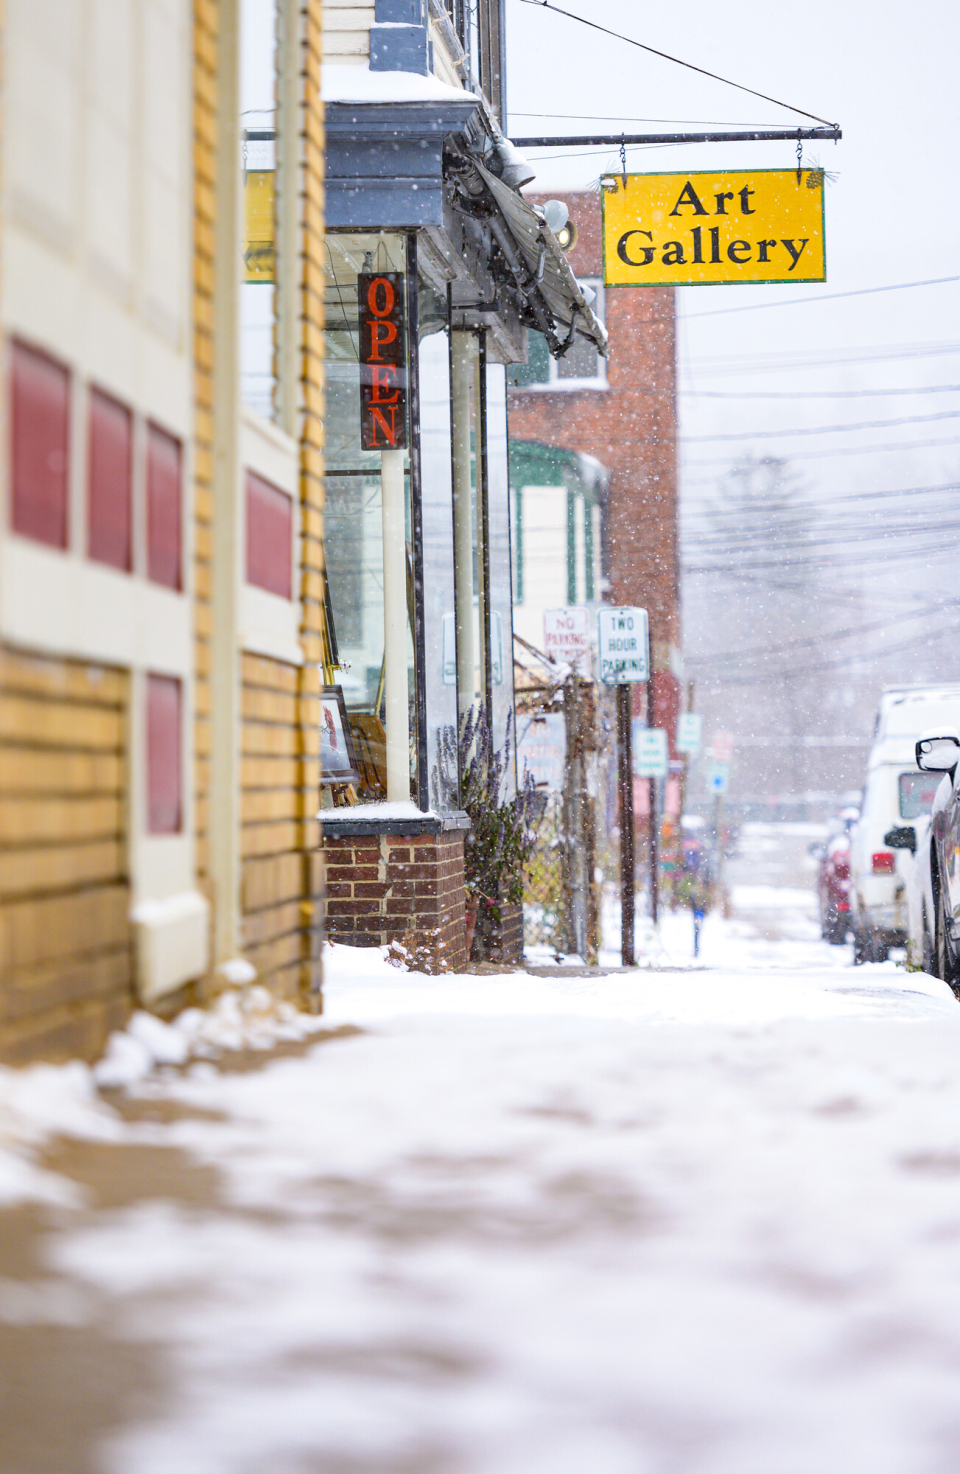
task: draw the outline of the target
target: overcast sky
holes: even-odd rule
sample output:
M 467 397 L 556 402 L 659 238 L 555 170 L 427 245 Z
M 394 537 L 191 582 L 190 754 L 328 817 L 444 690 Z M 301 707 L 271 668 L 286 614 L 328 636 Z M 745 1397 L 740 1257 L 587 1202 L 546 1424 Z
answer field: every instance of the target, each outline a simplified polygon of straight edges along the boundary
M 629 0 L 556 0 L 573 12 L 842 126 L 842 142 L 806 144 L 805 163 L 819 163 L 839 177 L 826 190 L 827 284 L 680 289 L 681 434 L 687 436 L 859 423 L 960 410 L 960 393 L 784 399 L 702 397 L 705 390 L 740 393 L 901 389 L 960 384 L 960 282 L 817 303 L 822 295 L 960 274 L 960 95 L 956 72 L 960 46 L 960 3 L 936 0 L 913 7 L 885 0 L 813 0 L 796 7 L 744 0 L 733 6 L 689 0 L 683 6 L 652 7 Z M 515 137 L 535 133 L 653 131 L 690 124 L 796 126 L 802 117 L 621 43 L 540 6 L 507 0 L 509 132 Z M 872 489 L 920 487 L 960 480 L 960 418 L 855 431 L 685 445 L 685 498 L 694 500 L 739 451 L 793 455 L 817 501 Z M 627 156 L 630 172 L 791 166 L 796 144 L 780 142 L 636 149 Z M 539 172 L 534 189 L 586 188 L 618 165 L 617 150 L 557 158 L 567 150 L 528 151 Z M 906 575 L 893 592 L 916 590 L 921 568 L 942 577 L 944 560 L 875 565 L 875 588 L 893 589 L 893 571 Z M 925 521 L 959 502 L 955 493 L 897 502 Z M 777 302 L 798 304 L 729 313 L 720 310 Z M 803 367 L 772 370 L 773 356 Z M 872 444 L 902 449 L 858 453 Z M 958 540 L 951 532 L 955 577 Z

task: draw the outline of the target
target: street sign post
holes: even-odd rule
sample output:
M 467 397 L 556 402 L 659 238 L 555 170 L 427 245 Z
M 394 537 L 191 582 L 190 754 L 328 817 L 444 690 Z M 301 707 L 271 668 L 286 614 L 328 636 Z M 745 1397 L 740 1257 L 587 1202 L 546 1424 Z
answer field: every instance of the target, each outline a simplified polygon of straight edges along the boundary
M 628 684 L 646 681 L 649 677 L 649 647 L 647 611 L 638 607 L 605 608 L 598 611 L 598 639 L 600 680 L 608 684 Z
M 620 821 L 621 895 L 621 957 L 623 966 L 635 966 L 635 846 L 632 757 L 631 686 L 649 679 L 649 648 L 647 610 L 633 607 L 604 608 L 598 611 L 598 644 L 600 680 L 606 684 L 615 684 L 617 688 L 618 781 Z
M 707 780 L 709 791 L 716 796 L 725 795 L 728 789 L 729 773 L 729 767 L 728 763 L 713 762 L 708 769 Z
M 656 779 L 666 778 L 668 771 L 669 757 L 667 732 L 660 728 L 641 728 L 637 734 L 633 755 L 633 769 L 635 776 Z
M 824 220 L 824 177 L 822 169 L 795 169 L 649 174 L 610 176 L 601 192 L 603 218 L 604 280 L 606 286 L 819 282 L 826 280 Z
M 544 651 L 551 661 L 568 664 L 581 673 L 588 674 L 590 638 L 588 609 L 580 605 L 544 610 Z
M 676 750 L 694 756 L 699 750 L 701 742 L 702 726 L 702 718 L 699 714 L 691 712 L 679 713 L 676 740 Z

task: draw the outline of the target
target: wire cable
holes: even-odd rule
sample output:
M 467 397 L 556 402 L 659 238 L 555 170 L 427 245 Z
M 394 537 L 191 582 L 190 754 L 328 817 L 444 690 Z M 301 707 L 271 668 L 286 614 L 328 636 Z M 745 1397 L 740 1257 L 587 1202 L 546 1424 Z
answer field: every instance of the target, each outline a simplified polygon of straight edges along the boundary
M 800 460 L 814 459 L 885 452 L 885 453 L 928 448 L 951 447 L 960 444 L 960 439 L 954 437 L 946 440 L 928 440 L 895 442 L 865 446 L 845 447 L 828 450 L 790 452 L 789 459 L 791 463 Z M 705 459 L 685 461 L 687 467 L 725 466 L 730 467 L 731 463 L 729 456 Z
M 724 651 L 706 655 L 688 657 L 691 663 L 712 665 L 759 657 L 764 658 L 777 656 L 802 649 L 813 648 L 834 641 L 888 629 L 892 621 L 891 616 L 887 615 L 881 620 L 837 630 L 827 630 L 820 634 L 775 646 L 767 645 L 756 646 L 737 651 Z M 955 599 L 939 600 L 910 612 L 896 615 L 898 621 L 925 617 L 956 604 Z
M 718 399 L 784 399 L 793 401 L 799 399 L 831 399 L 887 396 L 894 397 L 918 394 L 947 393 L 960 392 L 960 383 L 951 385 L 851 390 L 801 391 L 710 391 L 695 389 L 678 389 L 678 394 L 692 397 Z
M 925 639 L 921 633 L 906 640 L 874 651 L 867 651 L 840 656 L 835 659 L 769 673 L 746 673 L 739 675 L 704 676 L 704 680 L 719 685 L 740 685 L 769 684 L 780 681 L 786 682 L 808 675 L 815 675 L 847 668 L 852 665 L 882 659 L 905 650 L 916 648 Z M 927 645 L 936 639 L 943 638 L 960 630 L 960 624 L 955 623 L 930 632 L 925 641 Z
M 699 126 L 711 126 L 748 129 L 753 128 L 758 129 L 781 126 L 776 124 L 745 122 L 734 122 L 726 120 L 712 120 L 649 118 L 634 117 L 623 115 L 605 115 L 551 114 L 540 112 L 518 112 L 510 109 L 510 117 L 541 118 L 553 120 L 566 120 L 611 122 L 664 123 L 678 126 L 682 124 L 695 124 Z
M 863 352 L 853 348 L 835 350 L 840 356 L 823 356 L 822 350 L 809 350 L 815 357 L 788 357 L 780 355 L 751 356 L 740 359 L 730 354 L 710 355 L 690 360 L 692 367 L 706 377 L 720 375 L 727 377 L 756 373 L 768 373 L 783 370 L 791 371 L 812 368 L 842 367 L 904 359 L 920 358 L 960 353 L 960 340 L 916 344 L 888 345 L 873 352 Z
M 884 292 L 960 282 L 960 275 L 943 278 L 888 285 L 815 296 L 787 299 L 780 301 L 753 303 L 725 309 L 718 309 L 682 315 L 684 321 L 691 321 L 695 319 L 777 307 L 787 307 L 825 301 L 830 301 Z
M 523 3 L 532 4 L 540 8 L 546 8 L 640 49 L 753 96 L 832 128 L 839 126 L 823 118 L 778 100 L 713 73 L 609 29 L 574 13 L 566 11 L 547 0 L 523 0 Z
M 741 432 L 724 432 L 716 434 L 678 437 L 678 443 L 688 444 L 749 439 L 765 439 L 799 435 L 809 435 L 892 427 L 905 424 L 926 423 L 960 417 L 960 410 L 947 410 L 924 415 L 901 417 L 877 421 L 828 426 L 789 428 L 773 430 L 749 430 Z

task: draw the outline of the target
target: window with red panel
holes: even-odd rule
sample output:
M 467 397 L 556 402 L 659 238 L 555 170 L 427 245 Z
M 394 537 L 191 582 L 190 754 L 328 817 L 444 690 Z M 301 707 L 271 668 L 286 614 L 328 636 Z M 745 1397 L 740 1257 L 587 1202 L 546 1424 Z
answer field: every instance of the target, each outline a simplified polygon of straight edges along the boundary
M 246 478 L 247 550 L 247 582 L 288 599 L 292 598 L 292 554 L 293 502 L 291 497 L 256 474 L 248 470 Z
M 168 834 L 181 832 L 183 822 L 182 753 L 182 687 L 179 679 L 151 673 L 147 675 L 146 702 L 147 780 L 147 829 L 152 834 Z
M 123 571 L 130 571 L 132 566 L 132 416 L 130 410 L 100 390 L 91 389 L 89 403 L 88 478 L 88 554 L 92 559 Z
M 20 342 L 13 342 L 11 352 L 11 522 L 13 531 L 62 550 L 68 546 L 68 495 L 70 371 L 46 355 Z
M 150 580 L 176 590 L 182 587 L 182 519 L 181 442 L 152 423 L 147 431 L 147 572 Z

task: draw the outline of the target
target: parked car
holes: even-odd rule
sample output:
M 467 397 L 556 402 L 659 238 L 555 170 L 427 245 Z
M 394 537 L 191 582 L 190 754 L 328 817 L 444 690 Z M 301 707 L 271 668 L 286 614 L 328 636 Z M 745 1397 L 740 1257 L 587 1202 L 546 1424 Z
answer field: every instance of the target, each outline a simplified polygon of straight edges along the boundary
M 930 815 L 920 815 L 915 821 L 912 835 L 906 826 L 902 842 L 897 831 L 892 831 L 887 838 L 892 847 L 916 847 L 906 886 L 907 918 L 907 962 L 936 977 L 934 930 L 935 913 L 932 888 L 931 847 L 932 832 Z
M 919 735 L 938 723 L 946 729 L 960 728 L 960 684 L 935 687 L 897 688 L 883 692 L 877 719 L 875 740 L 869 756 L 860 817 L 852 837 L 850 856 L 850 899 L 855 963 L 886 960 L 890 946 L 904 946 L 908 938 L 907 888 L 913 877 L 918 838 L 916 820 L 930 811 L 936 790 L 929 770 L 917 771 L 915 749 Z M 909 830 L 902 844 L 892 844 L 887 837 L 898 829 Z
M 819 861 L 818 876 L 818 905 L 821 937 L 835 946 L 845 941 L 850 925 L 849 879 L 850 875 L 850 835 L 859 815 L 859 809 L 848 807 L 836 818 L 829 822 L 827 838 L 824 844 L 811 847 L 811 851 Z
M 916 763 L 922 771 L 939 779 L 932 806 L 928 848 L 930 883 L 928 906 L 932 916 L 931 950 L 936 974 L 960 995 L 960 789 L 956 783 L 960 762 L 960 729 L 945 725 L 928 729 L 916 743 Z

